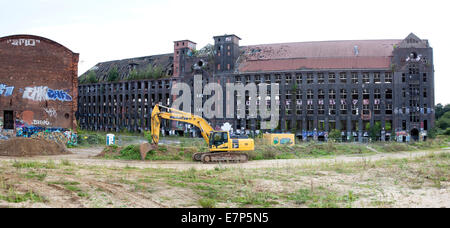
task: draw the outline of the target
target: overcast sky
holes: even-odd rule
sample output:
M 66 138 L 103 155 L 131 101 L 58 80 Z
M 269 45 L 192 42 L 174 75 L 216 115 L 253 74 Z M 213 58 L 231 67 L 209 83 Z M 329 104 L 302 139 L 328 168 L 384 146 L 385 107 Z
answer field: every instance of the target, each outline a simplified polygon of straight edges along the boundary
M 419 1 L 414 0 L 404 1 L 383 0 L 371 1 L 349 1 L 343 0 L 335 1 L 291 1 L 279 0 L 275 1 L 225 0 L 220 1 L 204 0 L 183 1 L 173 0 L 164 1 L 160 0 L 79 0 L 75 1 L 47 0 L 20 1 L 0 0 L 0 37 L 15 34 L 31 34 L 46 37 L 64 45 L 75 52 L 80 53 L 79 71 L 80 75 L 99 62 L 173 52 L 173 40 L 189 39 L 197 43 L 199 48 L 213 42 L 212 37 L 216 35 L 235 34 L 242 38 L 241 45 L 288 42 L 367 39 L 402 39 L 412 32 L 422 39 L 428 39 L 434 49 L 436 96 L 436 103 L 450 103 L 450 93 L 447 87 L 450 83 L 445 62 L 450 52 L 448 24 L 450 20 L 449 6 L 446 1 L 437 0 Z

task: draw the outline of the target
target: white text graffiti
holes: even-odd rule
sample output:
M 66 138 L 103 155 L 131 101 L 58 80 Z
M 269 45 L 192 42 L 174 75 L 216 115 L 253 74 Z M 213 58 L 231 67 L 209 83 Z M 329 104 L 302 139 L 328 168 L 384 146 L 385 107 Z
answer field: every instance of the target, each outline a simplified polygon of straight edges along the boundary
M 61 90 L 52 90 L 45 86 L 39 86 L 37 87 L 26 87 L 23 96 L 24 99 L 29 99 L 35 101 L 57 100 L 65 102 L 66 101 L 72 101 L 72 97 L 65 91 Z
M 34 46 L 37 44 L 35 43 L 40 43 L 40 40 L 30 39 L 14 39 L 12 40 L 8 40 L 7 43 L 9 43 L 14 46 Z
M 35 125 L 48 126 L 52 124 L 47 120 L 33 120 L 33 125 Z
M 57 117 L 57 113 L 55 109 L 53 108 L 44 108 L 44 111 L 51 117 Z

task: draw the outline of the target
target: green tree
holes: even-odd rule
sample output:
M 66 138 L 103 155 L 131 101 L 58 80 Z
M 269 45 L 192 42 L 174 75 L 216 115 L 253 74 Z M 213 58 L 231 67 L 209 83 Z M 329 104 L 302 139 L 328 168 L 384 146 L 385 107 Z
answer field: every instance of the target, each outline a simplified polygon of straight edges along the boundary
M 445 113 L 437 120 L 436 125 L 437 127 L 443 130 L 447 130 L 445 129 L 450 128 L 450 111 Z
M 441 118 L 444 114 L 450 111 L 450 104 L 448 104 L 444 106 L 440 103 L 436 105 L 435 110 L 435 115 L 437 120 Z
M 368 124 L 367 122 L 366 129 L 367 129 L 369 133 L 369 137 L 373 140 L 371 141 L 376 141 L 378 136 L 380 135 L 382 129 L 380 120 L 379 122 L 378 120 L 372 127 L 369 122 Z
M 108 72 L 108 76 L 107 81 L 110 82 L 114 82 L 119 80 L 119 74 L 118 70 L 116 66 L 115 66 Z
M 91 70 L 86 77 L 85 82 L 88 83 L 92 84 L 93 83 L 98 83 L 98 81 L 95 71 L 93 71 Z
M 136 80 L 140 79 L 138 77 L 138 73 L 136 69 L 134 69 L 130 71 L 128 78 L 128 80 Z

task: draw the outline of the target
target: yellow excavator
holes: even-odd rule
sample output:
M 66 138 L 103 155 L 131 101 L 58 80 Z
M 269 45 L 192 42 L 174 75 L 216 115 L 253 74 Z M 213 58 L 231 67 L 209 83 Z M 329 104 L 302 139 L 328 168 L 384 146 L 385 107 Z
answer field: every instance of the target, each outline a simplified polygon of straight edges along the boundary
M 171 108 L 166 107 L 156 104 L 152 112 L 151 119 L 151 129 L 152 145 L 157 147 L 160 137 L 160 131 L 161 119 L 184 122 L 195 126 L 199 128 L 201 133 L 209 148 L 209 152 L 203 153 L 197 153 L 193 155 L 193 161 L 201 161 L 204 163 L 221 163 L 219 162 L 228 163 L 226 162 L 235 163 L 242 163 L 248 161 L 248 156 L 245 152 L 254 150 L 254 140 L 247 137 L 232 137 L 228 131 L 215 131 L 204 118 L 195 115 Z M 161 108 L 166 111 L 162 113 Z

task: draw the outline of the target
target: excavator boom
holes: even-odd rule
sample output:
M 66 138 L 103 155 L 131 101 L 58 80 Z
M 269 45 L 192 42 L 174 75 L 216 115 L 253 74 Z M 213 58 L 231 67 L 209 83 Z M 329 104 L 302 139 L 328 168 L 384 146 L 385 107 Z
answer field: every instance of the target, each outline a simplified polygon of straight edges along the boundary
M 152 111 L 151 122 L 151 133 L 154 145 L 159 143 L 159 134 L 160 130 L 161 118 L 164 119 L 183 122 L 194 125 L 199 128 L 204 139 L 209 146 L 209 138 L 212 131 L 213 133 L 213 128 L 208 124 L 206 120 L 198 116 L 188 113 L 184 112 L 174 109 L 158 105 L 156 105 Z M 169 111 L 171 112 L 161 112 L 160 107 Z

